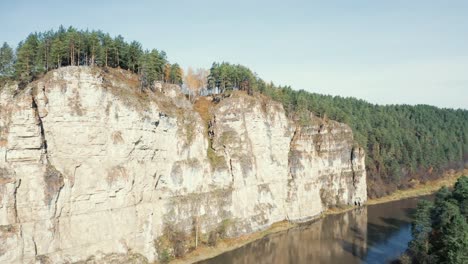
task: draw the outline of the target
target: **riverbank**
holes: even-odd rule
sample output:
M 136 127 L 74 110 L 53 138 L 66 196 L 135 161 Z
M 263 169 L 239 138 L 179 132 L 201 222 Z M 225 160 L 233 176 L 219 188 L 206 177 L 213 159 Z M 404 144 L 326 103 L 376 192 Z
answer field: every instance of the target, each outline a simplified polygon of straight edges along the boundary
M 300 224 L 288 222 L 289 221 L 282 221 L 274 224 L 265 230 L 260 231 L 234 238 L 225 239 L 219 242 L 216 247 L 211 247 L 204 245 L 199 246 L 197 249 L 189 253 L 183 258 L 173 260 L 171 263 L 181 264 L 198 262 L 207 259 L 212 258 L 225 252 L 232 251 L 249 243 L 263 238 L 269 235 L 290 229 L 299 226 Z M 413 188 L 405 190 L 399 190 L 387 196 L 368 200 L 365 205 L 371 205 L 383 203 L 432 194 L 442 187 L 445 186 L 453 186 L 459 177 L 463 175 L 468 175 L 468 168 L 463 171 L 458 172 L 452 171 L 448 171 L 444 176 L 437 180 L 425 182 L 424 184 L 420 183 L 416 183 Z M 328 215 L 344 213 L 355 208 L 355 206 L 348 206 L 340 208 L 331 208 L 319 215 L 314 221 Z
M 258 240 L 269 235 L 290 229 L 299 225 L 288 221 L 282 221 L 273 224 L 267 229 L 249 234 L 247 234 L 234 238 L 227 238 L 222 240 L 217 243 L 216 247 L 211 247 L 204 245 L 199 246 L 197 249 L 187 254 L 185 257 L 171 261 L 170 263 L 175 263 L 179 264 L 192 263 L 212 258 L 225 252 L 231 251 L 236 249 L 256 240 Z
M 429 195 L 434 193 L 438 191 L 442 186 L 452 187 L 460 177 L 464 175 L 468 175 L 468 169 L 461 171 L 457 171 L 451 170 L 447 172 L 440 178 L 436 180 L 425 182 L 427 183 L 416 183 L 412 188 L 404 190 L 398 190 L 393 193 L 389 195 L 377 198 L 367 200 L 364 205 L 372 205 L 384 203 L 406 199 L 416 197 Z M 321 216 L 325 216 L 333 214 L 340 214 L 356 208 L 356 206 L 348 206 L 343 208 L 331 208 L 324 212 Z
M 366 202 L 366 205 L 370 205 L 382 203 L 409 198 L 428 195 L 434 193 L 442 187 L 444 186 L 451 187 L 456 183 L 457 179 L 464 175 L 468 175 L 468 169 L 462 171 L 458 171 L 451 170 L 445 173 L 444 176 L 436 180 L 426 182 L 425 184 L 420 183 L 416 183 L 414 187 L 409 189 L 403 190 L 398 190 L 390 195 L 374 199 L 371 199 Z

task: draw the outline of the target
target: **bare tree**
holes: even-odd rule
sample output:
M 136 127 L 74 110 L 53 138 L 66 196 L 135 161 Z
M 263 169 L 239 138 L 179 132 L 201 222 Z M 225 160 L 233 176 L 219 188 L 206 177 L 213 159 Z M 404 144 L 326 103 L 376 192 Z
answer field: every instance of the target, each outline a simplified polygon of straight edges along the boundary
M 207 84 L 208 71 L 205 69 L 199 68 L 195 70 L 194 70 L 190 67 L 188 67 L 188 68 L 185 75 L 184 76 L 184 83 L 187 87 L 189 90 L 189 95 L 190 99 L 193 99 L 200 94 L 201 89 L 202 89 L 206 88 Z M 192 96 L 193 94 L 193 98 L 191 98 Z

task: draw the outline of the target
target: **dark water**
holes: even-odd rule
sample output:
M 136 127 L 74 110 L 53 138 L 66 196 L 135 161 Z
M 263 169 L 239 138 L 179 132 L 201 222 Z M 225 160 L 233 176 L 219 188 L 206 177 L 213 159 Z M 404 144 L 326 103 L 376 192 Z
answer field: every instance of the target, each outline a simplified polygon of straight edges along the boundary
M 359 208 L 342 214 L 329 216 L 316 222 L 269 236 L 213 258 L 199 263 L 203 264 L 252 263 L 256 264 L 285 263 L 387 263 L 396 258 L 407 249 L 407 243 L 411 240 L 410 223 L 419 198 L 413 198 L 404 200 Z

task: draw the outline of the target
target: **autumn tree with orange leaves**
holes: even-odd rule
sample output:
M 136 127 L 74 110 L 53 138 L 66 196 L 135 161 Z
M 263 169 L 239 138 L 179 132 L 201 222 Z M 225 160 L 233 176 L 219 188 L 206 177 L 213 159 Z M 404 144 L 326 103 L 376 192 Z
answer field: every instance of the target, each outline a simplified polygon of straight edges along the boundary
M 206 88 L 207 84 L 207 78 L 209 74 L 208 70 L 200 68 L 194 70 L 190 67 L 189 67 L 186 72 L 184 76 L 184 83 L 187 87 L 193 93 L 194 97 L 198 96 L 203 88 Z

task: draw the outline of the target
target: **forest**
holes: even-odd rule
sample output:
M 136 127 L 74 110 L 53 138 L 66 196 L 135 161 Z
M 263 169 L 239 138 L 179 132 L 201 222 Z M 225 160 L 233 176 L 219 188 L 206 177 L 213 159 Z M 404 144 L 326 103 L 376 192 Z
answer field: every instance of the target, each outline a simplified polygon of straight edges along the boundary
M 107 33 L 100 31 L 78 30 L 72 27 L 66 29 L 61 25 L 57 31 L 51 30 L 46 32 L 30 34 L 25 40 L 20 42 L 15 50 L 5 42 L 0 49 L 0 78 L 13 78 L 21 83 L 26 84 L 39 77 L 48 71 L 65 66 L 93 66 L 122 68 L 139 74 L 142 87 L 147 87 L 151 88 L 156 81 L 178 84 L 182 84 L 182 70 L 177 63 L 170 64 L 167 59 L 166 53 L 157 49 L 143 50 L 142 46 L 138 41 L 126 42 L 122 36 L 112 37 Z
M 437 192 L 434 203 L 423 199 L 418 205 L 411 230 L 413 239 L 409 244 L 408 252 L 401 259 L 401 263 L 449 263 L 458 264 L 468 263 L 468 225 L 467 221 L 468 213 L 468 176 L 462 176 L 456 183 L 452 192 L 445 186 Z
M 307 125 L 309 112 L 326 120 L 335 120 L 349 124 L 353 130 L 356 144 L 364 148 L 366 152 L 366 165 L 368 181 L 368 193 L 371 198 L 388 194 L 398 189 L 411 187 L 415 182 L 435 178 L 448 169 L 461 169 L 468 166 L 468 110 L 443 109 L 427 105 L 378 105 L 354 98 L 316 94 L 302 90 L 294 90 L 289 86 L 279 86 L 261 79 L 251 70 L 245 66 L 227 63 L 213 63 L 208 72 L 202 69 L 193 72 L 190 68 L 185 77 L 180 65 L 168 63 L 166 52 L 155 49 L 145 51 L 138 41 L 126 42 L 122 36 L 113 37 L 101 31 L 78 30 L 71 27 L 67 29 L 61 27 L 57 30 L 31 34 L 13 50 L 6 42 L 0 49 L 0 79 L 14 79 L 21 83 L 26 84 L 50 70 L 69 65 L 82 65 L 106 67 L 117 67 L 131 71 L 139 75 L 142 88 L 151 88 L 156 81 L 182 84 L 184 79 L 190 87 L 200 95 L 200 90 L 223 93 L 232 90 L 243 90 L 251 94 L 260 93 L 282 103 L 289 116 L 303 125 Z

